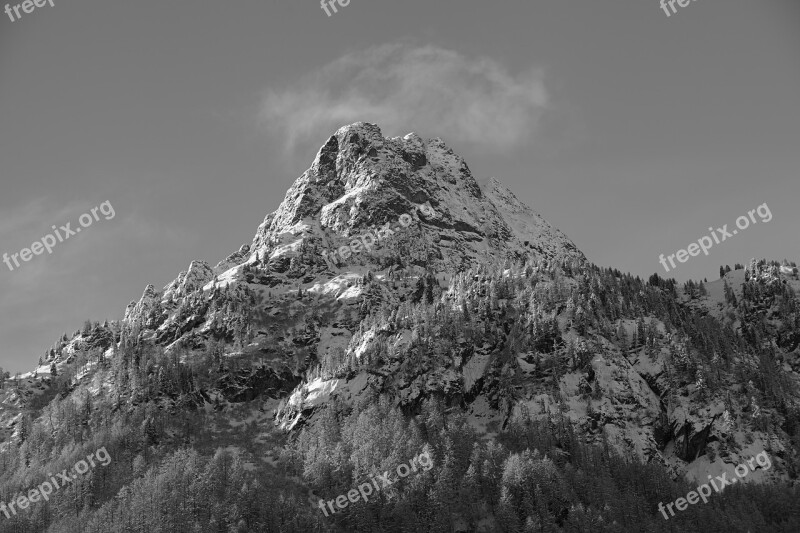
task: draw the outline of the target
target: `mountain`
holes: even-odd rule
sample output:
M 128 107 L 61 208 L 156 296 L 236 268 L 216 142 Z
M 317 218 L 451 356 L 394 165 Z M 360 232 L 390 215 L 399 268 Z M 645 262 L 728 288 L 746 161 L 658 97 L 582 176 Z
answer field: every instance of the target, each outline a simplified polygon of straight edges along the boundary
M 55 342 L 35 371 L 5 382 L 0 399 L 1 459 L 0 498 L 6 500 L 104 445 L 113 459 L 27 514 L 7 518 L 17 531 L 120 531 L 133 522 L 142 531 L 401 531 L 524 531 L 647 530 L 694 529 L 733 520 L 759 530 L 791 531 L 800 523 L 800 515 L 777 510 L 794 506 L 800 454 L 800 311 L 796 268 L 756 259 L 716 281 L 683 285 L 654 275 L 647 280 L 591 264 L 575 245 L 494 178 L 478 183 L 464 160 L 438 139 L 424 140 L 415 134 L 385 139 L 376 124 L 356 123 L 336 130 L 249 242 L 214 266 L 196 260 L 160 291 L 150 284 L 117 322 L 91 323 Z M 361 506 L 316 509 L 319 502 L 347 493 L 369 476 L 423 455 L 433 465 Z M 666 522 L 655 508 L 722 474 L 742 479 L 741 486 L 718 495 L 713 506 L 691 508 Z M 736 466 L 767 454 L 745 477 L 737 476 Z M 282 502 L 281 510 L 263 507 L 264 498 Z
M 381 227 L 388 222 L 395 226 L 401 215 L 413 212 L 422 205 L 432 208 L 434 215 L 424 218 L 421 232 L 427 244 L 436 248 L 426 258 L 432 262 L 425 266 L 435 270 L 446 271 L 494 256 L 521 257 L 530 249 L 549 259 L 562 255 L 583 257 L 569 239 L 516 199 L 511 192 L 493 178 L 483 191 L 473 177 L 465 161 L 437 138 L 426 142 L 413 133 L 401 138 L 384 138 L 376 125 L 358 123 L 339 129 L 319 151 L 312 166 L 291 187 L 280 207 L 268 216 L 259 228 L 251 248 L 251 259 L 278 261 L 308 239 L 318 238 L 327 248 L 332 249 L 369 229 Z

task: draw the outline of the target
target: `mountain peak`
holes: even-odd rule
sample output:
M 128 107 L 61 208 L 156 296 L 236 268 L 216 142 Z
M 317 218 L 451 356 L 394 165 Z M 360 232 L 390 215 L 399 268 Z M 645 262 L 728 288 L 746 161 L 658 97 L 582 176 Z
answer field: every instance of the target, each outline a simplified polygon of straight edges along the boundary
M 379 126 L 375 124 L 366 122 L 356 122 L 351 124 L 340 127 L 334 134 L 340 141 L 353 140 L 358 141 L 354 137 L 356 135 L 363 139 L 371 140 L 378 143 L 382 142 L 384 138 L 381 130 Z
M 482 191 L 465 161 L 439 138 L 424 140 L 414 132 L 401 137 L 385 138 L 377 124 L 357 122 L 338 129 L 320 149 L 311 167 L 297 179 L 276 211 L 268 215 L 258 229 L 250 251 L 250 260 L 275 261 L 294 256 L 303 242 L 324 248 L 337 248 L 355 236 L 396 221 L 405 214 L 414 215 L 421 206 L 429 207 L 437 216 L 420 221 L 418 243 L 427 244 L 433 255 L 427 258 L 436 268 L 455 269 L 493 257 L 520 257 L 531 253 L 549 258 L 565 255 L 583 259 L 583 255 L 565 235 L 551 226 L 493 177 Z

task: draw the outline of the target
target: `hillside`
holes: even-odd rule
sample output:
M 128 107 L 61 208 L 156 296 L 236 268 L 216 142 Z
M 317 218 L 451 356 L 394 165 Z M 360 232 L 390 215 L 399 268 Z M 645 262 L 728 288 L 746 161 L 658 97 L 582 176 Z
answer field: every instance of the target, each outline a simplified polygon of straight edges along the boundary
M 493 177 L 480 186 L 464 160 L 439 139 L 424 140 L 414 134 L 386 139 L 374 124 L 356 123 L 337 130 L 247 243 L 214 266 L 197 259 L 160 291 L 150 284 L 116 322 L 92 323 L 54 343 L 35 370 L 5 383 L 0 398 L 1 453 L 0 498 L 6 501 L 103 446 L 113 460 L 91 470 L 46 502 L 0 521 L 0 531 L 485 531 L 697 531 L 724 527 L 733 530 L 788 531 L 800 529 L 797 484 L 800 462 L 800 314 L 797 274 L 773 261 L 755 260 L 715 281 L 680 285 L 655 275 L 646 280 L 592 264 L 568 239 Z M 365 479 L 425 453 L 432 464 L 365 502 L 323 513 L 318 505 L 358 486 Z M 656 508 L 718 475 L 736 476 L 735 467 L 765 451 L 770 458 L 731 488 L 665 522 Z

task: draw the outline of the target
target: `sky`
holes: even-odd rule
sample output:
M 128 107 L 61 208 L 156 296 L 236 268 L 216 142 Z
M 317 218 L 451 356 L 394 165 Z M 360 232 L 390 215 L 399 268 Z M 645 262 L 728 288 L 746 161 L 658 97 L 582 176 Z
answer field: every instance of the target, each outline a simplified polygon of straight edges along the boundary
M 800 3 L 795 0 L 696 0 L 667 16 L 656 0 L 494 0 L 352 0 L 328 16 L 316 0 L 153 1 L 54 0 L 18 17 L 0 13 L 0 253 L 15 254 L 68 223 L 74 232 L 83 213 L 86 227 L 13 269 L 0 262 L 0 367 L 13 373 L 29 371 L 62 333 L 78 330 L 86 320 L 120 319 L 128 302 L 139 299 L 147 283 L 161 289 L 197 258 L 213 265 L 251 240 L 262 218 L 277 208 L 292 182 L 308 168 L 321 144 L 340 126 L 361 120 L 377 123 L 387 137 L 415 132 L 426 138 L 441 137 L 466 160 L 477 180 L 494 176 L 552 224 L 564 231 L 592 262 L 645 277 L 654 273 L 678 279 L 718 279 L 719 265 L 747 262 L 752 256 L 800 261 L 798 194 L 800 190 Z M 750 227 L 666 272 L 658 260 L 710 234 L 708 227 L 734 229 L 737 218 L 765 203 L 773 219 L 755 213 Z

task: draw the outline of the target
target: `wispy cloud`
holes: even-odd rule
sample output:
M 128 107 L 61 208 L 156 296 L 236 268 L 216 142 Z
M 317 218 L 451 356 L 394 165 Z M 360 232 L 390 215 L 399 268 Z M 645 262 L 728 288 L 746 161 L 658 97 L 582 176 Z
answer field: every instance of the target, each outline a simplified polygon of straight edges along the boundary
M 288 150 L 309 139 L 318 140 L 321 131 L 326 134 L 347 123 L 365 121 L 377 123 L 386 135 L 399 135 L 414 131 L 429 137 L 440 136 L 449 141 L 476 144 L 484 148 L 502 151 L 530 143 L 548 103 L 541 70 L 531 69 L 516 74 L 491 58 L 470 58 L 453 51 L 433 46 L 413 47 L 403 44 L 390 44 L 350 53 L 282 88 L 269 88 L 263 100 L 261 117 L 269 129 L 283 136 Z

